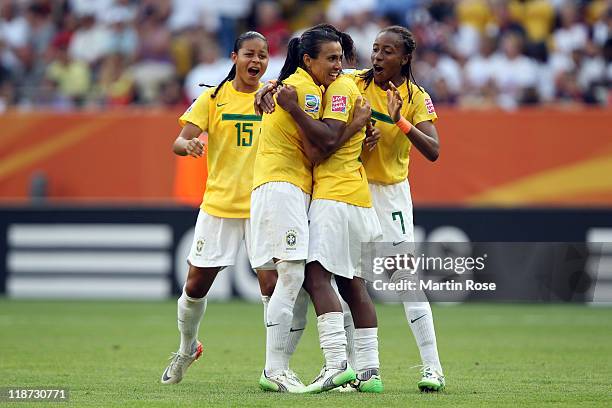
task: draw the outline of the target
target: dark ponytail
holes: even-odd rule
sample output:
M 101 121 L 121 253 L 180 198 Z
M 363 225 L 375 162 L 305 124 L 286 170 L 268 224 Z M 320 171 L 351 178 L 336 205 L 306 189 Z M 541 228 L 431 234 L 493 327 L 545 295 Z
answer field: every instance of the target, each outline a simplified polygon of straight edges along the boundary
M 295 72 L 298 67 L 301 64 L 302 56 L 300 48 L 300 38 L 294 37 L 289 41 L 286 59 L 278 77 L 278 81 L 281 82 Z
M 298 67 L 305 68 L 303 64 L 303 56 L 307 54 L 312 58 L 316 59 L 320 51 L 322 43 L 329 42 L 338 42 L 342 45 L 343 54 L 347 61 L 352 62 L 355 60 L 355 52 L 354 43 L 350 35 L 340 31 L 331 24 L 319 24 L 308 29 L 298 38 L 291 39 L 288 45 L 288 49 L 286 59 L 278 78 L 279 82 L 281 82 L 295 72 Z
M 415 38 L 411 31 L 404 27 L 400 26 L 390 26 L 383 29 L 379 32 L 379 35 L 386 32 L 390 32 L 398 35 L 403 43 L 404 49 L 404 55 L 409 55 L 409 62 L 401 67 L 401 74 L 405 77 L 407 82 L 412 82 L 418 89 L 422 91 L 422 88 L 417 84 L 413 74 L 411 65 L 412 61 L 412 56 L 417 46 Z M 364 79 L 366 84 L 365 89 L 369 86 L 374 77 L 374 71 L 372 67 L 364 73 L 359 76 Z M 407 84 L 409 95 L 409 102 L 412 102 L 412 94 L 411 87 Z
M 345 60 L 351 64 L 351 65 L 355 63 L 356 57 L 356 52 L 353 40 L 351 36 L 344 32 L 339 32 L 340 38 L 340 42 L 342 47 L 343 53 Z
M 236 40 L 234 44 L 233 52 L 237 54 L 242 47 L 243 43 L 247 40 L 255 38 L 259 39 L 263 41 L 267 44 L 267 40 L 263 35 L 258 32 L 254 31 L 249 31 L 240 35 Z M 227 75 L 219 84 L 214 91 L 211 96 L 212 100 L 216 98 L 217 94 L 223 85 L 225 83 L 234 79 L 236 75 L 236 66 L 234 63 L 232 67 Z

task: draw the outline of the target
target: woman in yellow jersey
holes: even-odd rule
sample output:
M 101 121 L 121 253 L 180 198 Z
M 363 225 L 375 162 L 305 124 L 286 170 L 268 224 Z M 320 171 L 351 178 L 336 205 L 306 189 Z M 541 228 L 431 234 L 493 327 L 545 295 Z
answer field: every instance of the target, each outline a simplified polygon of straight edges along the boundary
M 253 268 L 258 268 L 274 260 L 277 266 L 278 280 L 267 309 L 266 364 L 260 379 L 260 385 L 263 390 L 281 392 L 303 392 L 303 385 L 289 368 L 288 352 L 294 345 L 292 333 L 303 330 L 304 325 L 293 327 L 294 307 L 304 280 L 304 267 L 308 254 L 309 231 L 308 226 L 308 210 L 312 188 L 312 161 L 310 145 L 325 144 L 324 148 L 334 149 L 346 134 L 354 134 L 368 122 L 369 111 L 360 108 L 350 125 L 336 128 L 324 142 L 314 134 L 300 134 L 296 124 L 289 113 L 282 109 L 276 109 L 273 113 L 263 115 L 259 144 L 255 162 L 253 188 L 251 199 L 251 230 L 249 254 Z M 292 39 L 289 44 L 287 57 L 279 78 L 283 84 L 290 85 L 296 89 L 299 109 L 311 118 L 317 120 L 322 116 L 322 86 L 327 86 L 335 80 L 340 72 L 343 49 L 352 52 L 352 41 L 348 44 L 349 37 L 329 25 L 318 25 L 307 30 L 298 38 Z M 344 333 L 342 322 L 338 324 L 327 324 L 333 332 Z M 331 348 L 344 349 L 335 344 L 324 345 L 324 350 Z
M 355 353 L 348 369 L 344 360 L 340 366 L 330 366 L 326 351 L 326 365 L 319 376 L 306 389 L 310 392 L 326 391 L 339 385 L 345 370 L 355 369 L 357 375 L 356 388 L 363 392 L 382 392 L 383 387 L 379 372 L 377 325 L 376 312 L 361 274 L 361 245 L 365 242 L 375 242 L 383 237 L 376 213 L 373 209 L 365 171 L 360 159 L 360 155 L 366 132 L 365 127 L 349 138 L 334 153 L 320 152 L 321 158 L 313 170 L 313 200 L 309 209 L 310 237 L 304 286 L 311 296 L 318 318 L 319 327 L 322 347 L 325 351 L 325 341 L 340 344 L 344 332 L 325 332 L 325 326 L 335 319 L 341 330 L 345 324 L 341 305 L 329 281 L 333 274 L 340 293 L 352 312 L 355 328 L 354 333 Z M 327 87 L 324 96 L 324 111 L 321 123 L 312 119 L 301 111 L 294 95 L 295 91 L 284 87 L 279 90 L 277 97 L 278 105 L 290 113 L 304 134 L 321 134 L 325 141 L 325 134 L 318 129 L 343 127 L 349 121 L 362 97 L 352 78 L 341 75 Z
M 412 33 L 404 27 L 392 26 L 380 31 L 374 42 L 371 56 L 372 68 L 355 76 L 356 84 L 372 106 L 372 121 L 382 134 L 376 148 L 371 151 L 365 149 L 361 155 L 368 178 L 373 204 L 382 227 L 384 241 L 393 243 L 389 255 L 414 252 L 414 233 L 411 196 L 408 178 L 409 155 L 413 144 L 429 161 L 435 161 L 439 154 L 439 139 L 434 123 L 437 117 L 430 95 L 415 83 L 411 69 L 411 61 L 416 44 Z M 421 390 L 436 391 L 443 389 L 445 384 L 438 353 L 431 309 L 426 297 L 421 292 L 419 302 L 412 293 L 401 293 L 405 314 L 418 345 L 423 365 L 422 380 L 417 384 Z M 392 276 L 392 280 L 409 279 L 409 271 L 399 270 Z
M 416 44 L 410 31 L 401 26 L 393 26 L 382 29 L 373 45 L 371 69 L 355 72 L 351 74 L 362 94 L 372 106 L 372 123 L 382 134 L 375 149 L 364 149 L 361 155 L 368 179 L 373 203 L 382 228 L 384 242 L 393 242 L 392 251 L 388 255 L 413 252 L 414 231 L 410 190 L 407 178 L 408 174 L 409 153 L 413 144 L 428 160 L 435 161 L 439 153 L 439 142 L 434 122 L 437 118 L 431 97 L 412 80 L 411 61 Z M 417 386 L 422 390 L 438 391 L 444 388 L 445 382 L 438 354 L 431 310 L 428 301 L 412 301 L 410 294 L 401 294 L 407 319 L 417 342 L 423 363 L 423 375 Z M 266 112 L 274 112 L 274 104 L 267 93 L 271 87 L 259 91 L 256 99 L 257 109 Z M 350 342 L 352 336 L 351 316 L 347 314 L 346 321 L 349 351 L 355 349 Z M 396 280 L 407 279 L 406 271 L 399 271 L 392 276 Z M 385 113 L 391 111 L 392 115 Z
M 192 247 L 188 257 L 189 271 L 182 295 L 178 301 L 178 325 L 180 333 L 180 347 L 163 373 L 161 383 L 173 384 L 181 381 L 187 369 L 202 353 L 202 345 L 197 339 L 199 325 L 206 308 L 206 296 L 218 272 L 225 267 L 233 265 L 241 243 L 249 227 L 250 199 L 252 180 L 250 176 L 254 163 L 261 116 L 255 114 L 253 107 L 254 95 L 261 85 L 260 80 L 268 65 L 268 45 L 264 36 L 250 30 L 237 38 L 231 57 L 234 64 L 228 75 L 218 86 L 203 93 L 179 119 L 182 129 L 172 148 L 177 155 L 198 157 L 203 154 L 203 144 L 197 137 L 204 131 L 208 132 L 208 176 L 205 193 L 196 224 Z

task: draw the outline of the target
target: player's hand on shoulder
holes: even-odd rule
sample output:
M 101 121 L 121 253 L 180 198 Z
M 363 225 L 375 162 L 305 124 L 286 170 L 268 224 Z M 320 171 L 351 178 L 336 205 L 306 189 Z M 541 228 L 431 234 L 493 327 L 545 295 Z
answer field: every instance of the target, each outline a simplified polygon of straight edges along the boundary
M 270 80 L 258 90 L 255 96 L 255 100 L 254 105 L 256 114 L 261 115 L 264 113 L 273 113 L 275 105 L 274 101 L 273 96 L 276 92 L 277 88 L 277 80 Z
M 367 100 L 360 96 L 356 99 L 355 109 L 353 115 L 353 122 L 360 125 L 360 127 L 363 127 L 370 123 L 371 110 L 371 106 Z
M 202 156 L 204 151 L 204 146 L 203 142 L 199 139 L 198 138 L 194 138 L 189 140 L 186 146 L 186 151 L 188 156 L 194 157 L 197 158 Z
M 387 106 L 389 114 L 393 121 L 396 122 L 400 120 L 400 112 L 403 105 L 403 101 L 401 97 L 400 93 L 396 86 L 389 80 L 389 88 L 386 92 L 387 100 Z
M 298 97 L 297 90 L 292 86 L 284 85 L 278 88 L 277 93 L 276 101 L 280 107 L 287 111 L 294 107 L 298 105 Z

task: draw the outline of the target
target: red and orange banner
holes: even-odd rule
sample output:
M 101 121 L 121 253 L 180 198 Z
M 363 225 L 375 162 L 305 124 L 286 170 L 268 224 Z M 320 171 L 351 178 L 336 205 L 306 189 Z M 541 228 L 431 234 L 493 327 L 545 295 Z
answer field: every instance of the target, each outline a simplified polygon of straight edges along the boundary
M 526 110 L 510 113 L 498 111 L 467 111 L 446 109 L 440 111 L 437 126 L 441 140 L 441 155 L 436 163 L 427 162 L 414 148 L 411 160 L 410 179 L 415 205 L 458 206 L 599 206 L 612 207 L 612 110 Z M 103 202 L 137 202 L 172 201 L 178 198 L 180 202 L 197 204 L 200 199 L 205 179 L 205 159 L 179 158 L 172 153 L 172 143 L 180 131 L 177 121 L 180 112 L 148 110 L 116 111 L 61 114 L 55 113 L 26 113 L 10 112 L 0 116 L 0 199 L 27 199 L 33 174 L 41 173 L 48 181 L 49 199 Z

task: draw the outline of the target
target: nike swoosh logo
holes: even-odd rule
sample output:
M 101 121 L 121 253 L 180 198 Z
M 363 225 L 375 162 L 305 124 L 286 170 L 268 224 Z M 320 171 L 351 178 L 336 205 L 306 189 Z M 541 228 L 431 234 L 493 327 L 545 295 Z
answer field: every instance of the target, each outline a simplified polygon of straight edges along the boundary
M 290 332 L 296 332 L 305 330 L 305 328 L 297 329 L 292 328 L 291 327 Z
M 280 323 L 272 324 L 266 323 L 266 327 L 272 327 L 280 325 Z
M 402 243 L 406 242 L 405 239 L 404 241 L 394 242 L 392 242 L 392 245 L 395 246 L 400 245 Z
M 229 103 L 225 103 L 221 104 L 217 103 L 216 105 L 217 107 L 221 107 L 226 105 Z
M 425 314 L 415 319 L 411 319 L 410 322 L 413 323 L 422 318 L 428 315 Z
M 167 376 L 167 373 L 169 368 L 168 366 L 164 372 L 162 377 L 164 381 L 167 381 L 171 379 L 171 377 Z

